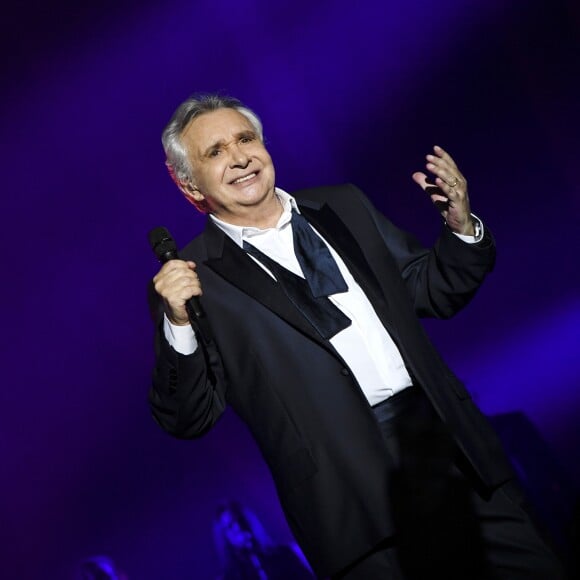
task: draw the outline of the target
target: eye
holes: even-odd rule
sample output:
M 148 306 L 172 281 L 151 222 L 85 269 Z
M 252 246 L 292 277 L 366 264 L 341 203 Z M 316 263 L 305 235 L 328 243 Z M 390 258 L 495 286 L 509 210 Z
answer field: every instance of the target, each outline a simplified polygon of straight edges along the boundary
M 215 157 L 219 156 L 220 152 L 220 150 L 218 149 L 212 149 L 209 153 L 209 157 L 215 158 Z
M 255 140 L 255 136 L 251 135 L 245 135 L 240 138 L 240 143 L 244 144 L 249 143 Z

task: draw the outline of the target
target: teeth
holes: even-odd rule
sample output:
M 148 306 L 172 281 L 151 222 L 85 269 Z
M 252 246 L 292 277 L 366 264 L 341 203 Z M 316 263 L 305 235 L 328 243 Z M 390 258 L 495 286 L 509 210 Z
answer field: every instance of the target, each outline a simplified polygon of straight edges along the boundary
M 232 183 L 236 184 L 241 183 L 255 177 L 256 173 L 252 173 L 244 177 L 237 179 Z

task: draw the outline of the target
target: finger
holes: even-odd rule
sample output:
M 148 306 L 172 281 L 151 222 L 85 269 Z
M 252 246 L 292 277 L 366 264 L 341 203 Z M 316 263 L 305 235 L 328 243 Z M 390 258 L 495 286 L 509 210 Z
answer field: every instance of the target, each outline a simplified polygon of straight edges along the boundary
M 153 279 L 155 281 L 159 279 L 177 272 L 187 272 L 191 271 L 191 270 L 187 263 L 183 261 L 178 259 L 173 259 L 175 260 L 170 260 L 165 263 Z
M 447 165 L 438 165 L 430 158 L 433 156 L 427 156 L 428 162 L 425 167 L 438 178 L 444 182 L 448 186 L 452 187 L 456 187 L 459 182 L 459 178 L 449 169 Z M 437 178 L 436 181 L 437 184 Z
M 189 280 L 180 280 L 168 287 L 163 287 L 159 289 L 159 293 L 169 304 L 181 306 L 193 296 L 200 296 L 202 293 L 201 284 Z
M 154 282 L 155 286 L 166 287 L 170 286 L 174 284 L 183 279 L 188 279 L 193 281 L 198 280 L 196 272 L 185 267 L 185 269 L 176 269 L 161 273 L 154 278 Z
M 415 172 L 412 176 L 413 180 L 419 185 L 420 185 L 423 190 L 429 193 L 433 192 L 429 190 L 436 190 L 440 191 L 437 185 L 431 180 L 429 176 L 421 172 Z
M 428 187 L 429 187 L 428 179 L 427 175 L 421 172 L 416 172 L 412 174 L 412 178 L 424 191 Z
M 429 194 L 431 201 L 435 206 L 440 213 L 441 213 L 445 218 L 449 209 L 449 199 L 441 189 L 435 185 L 433 185 L 428 187 L 427 192 Z
M 452 169 L 457 169 L 457 166 L 450 154 L 441 147 L 436 144 L 433 149 L 437 157 L 439 158 L 449 165 Z
M 161 270 L 165 269 L 166 271 L 175 270 L 186 270 L 190 269 L 189 263 L 195 266 L 194 262 L 185 261 L 180 259 L 173 259 L 166 262 Z
M 176 285 L 172 289 L 172 293 L 171 297 L 181 300 L 185 302 L 190 298 L 195 295 L 202 295 L 202 290 L 201 286 L 198 282 L 194 282 L 190 280 L 182 280 Z
M 448 182 L 440 177 L 437 177 L 435 180 L 436 185 L 444 192 L 450 202 L 458 202 L 458 193 L 455 187 L 450 186 Z
M 179 295 L 185 287 L 201 288 L 201 283 L 196 273 L 188 269 L 184 271 L 173 271 L 163 276 L 158 277 L 154 283 L 154 287 L 157 293 L 164 297 L 168 297 L 176 294 Z
M 439 167 L 448 171 L 460 181 L 466 182 L 465 178 L 459 169 L 453 158 L 442 148 L 438 146 L 434 146 L 435 155 L 427 155 L 427 159 Z M 451 183 L 454 183 L 454 179 L 452 179 Z
M 435 186 L 431 186 L 427 191 L 430 197 L 433 202 L 445 202 L 445 203 L 449 202 L 449 197 L 444 190 L 439 187 Z
M 448 185 L 451 187 L 461 187 L 465 188 L 466 182 L 459 170 L 455 169 L 451 169 L 449 165 L 445 162 L 440 162 L 439 164 L 434 160 L 433 156 L 428 155 L 427 158 L 428 162 L 425 167 L 436 176 L 443 180 Z
M 444 191 L 437 185 L 429 181 L 429 179 L 427 175 L 421 172 L 415 172 L 412 176 L 413 180 L 429 195 L 432 202 L 445 218 L 449 205 L 449 201 Z

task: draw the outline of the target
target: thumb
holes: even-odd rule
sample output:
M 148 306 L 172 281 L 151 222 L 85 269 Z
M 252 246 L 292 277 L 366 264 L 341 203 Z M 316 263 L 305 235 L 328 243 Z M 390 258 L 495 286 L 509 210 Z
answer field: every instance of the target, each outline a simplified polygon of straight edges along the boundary
M 427 175 L 421 172 L 416 172 L 412 174 L 412 176 L 413 180 L 424 190 L 426 190 L 428 186 L 433 186 L 433 184 L 428 182 L 428 180 Z
M 430 196 L 431 200 L 441 214 L 446 217 L 447 213 L 446 213 L 449 208 L 449 199 L 442 190 L 428 179 L 427 175 L 421 172 L 415 172 L 412 176 L 413 180 Z

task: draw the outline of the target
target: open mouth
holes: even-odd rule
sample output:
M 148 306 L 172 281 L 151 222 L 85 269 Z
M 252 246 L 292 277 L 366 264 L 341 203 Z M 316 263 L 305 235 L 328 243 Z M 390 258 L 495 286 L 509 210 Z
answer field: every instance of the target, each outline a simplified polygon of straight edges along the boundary
M 236 179 L 229 183 L 236 185 L 236 184 L 240 184 L 251 180 L 252 179 L 257 176 L 258 172 L 253 172 L 249 174 Z

